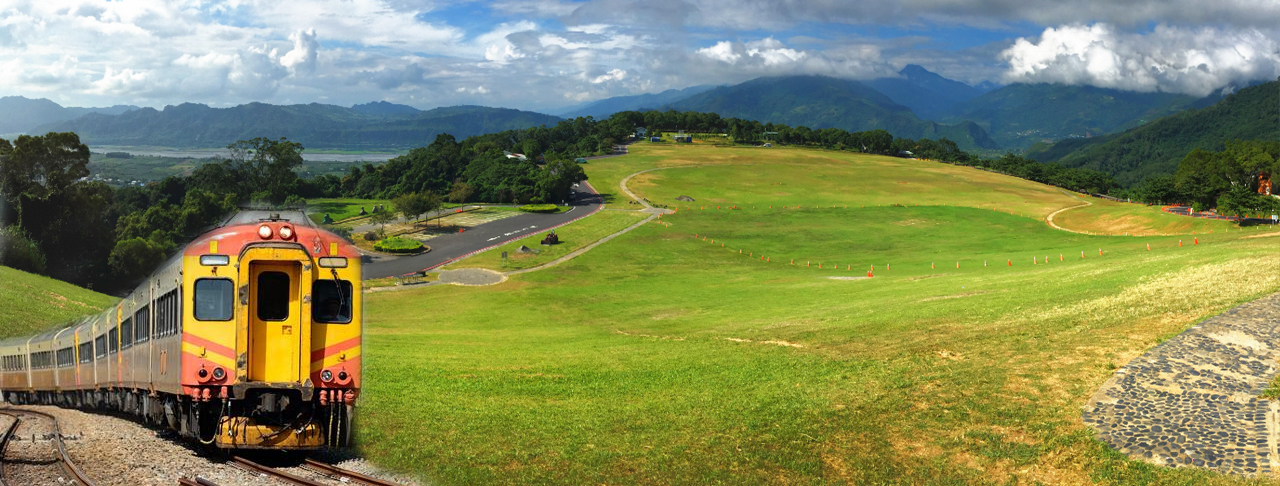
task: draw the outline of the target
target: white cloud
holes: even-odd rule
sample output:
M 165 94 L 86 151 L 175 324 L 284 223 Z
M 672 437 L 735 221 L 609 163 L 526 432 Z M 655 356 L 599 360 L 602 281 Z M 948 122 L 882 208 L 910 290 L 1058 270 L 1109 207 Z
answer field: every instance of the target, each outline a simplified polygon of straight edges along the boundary
M 721 41 L 710 47 L 698 49 L 696 52 L 711 59 L 730 64 L 733 64 L 743 56 L 735 52 L 733 43 L 726 41 Z
M 297 30 L 288 37 L 293 41 L 295 47 L 280 59 L 280 64 L 287 68 L 295 75 L 302 73 L 310 74 L 315 70 L 319 45 L 315 29 Z
M 1076 84 L 1146 92 L 1156 91 L 1175 92 L 1203 96 L 1233 84 L 1276 77 L 1280 72 L 1280 50 L 1276 42 L 1254 29 L 1231 31 L 1209 27 L 1193 28 L 1158 26 L 1148 34 L 1131 34 L 1118 32 L 1111 26 L 1099 23 L 1087 26 L 1080 25 L 1049 28 L 1036 41 L 1021 38 L 999 55 L 1009 64 L 1003 78 L 1007 82 L 1038 82 Z
M 627 74 L 625 70 L 614 68 L 607 73 L 596 77 L 590 81 L 594 84 L 599 84 L 608 81 L 620 81 L 626 78 Z

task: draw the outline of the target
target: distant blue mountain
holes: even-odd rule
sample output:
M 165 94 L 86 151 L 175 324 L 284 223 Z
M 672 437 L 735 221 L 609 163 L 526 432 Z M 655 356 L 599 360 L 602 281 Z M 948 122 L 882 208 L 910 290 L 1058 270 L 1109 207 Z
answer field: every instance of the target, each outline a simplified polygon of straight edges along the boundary
M 921 119 L 937 119 L 939 115 L 947 112 L 958 103 L 969 100 L 981 95 L 984 91 L 961 82 L 945 78 L 918 65 L 911 64 L 903 68 L 899 73 L 902 77 L 881 78 L 863 82 L 883 94 L 898 104 L 908 107 Z
M 30 99 L 20 96 L 10 96 L 0 98 L 0 130 L 0 134 L 23 133 L 31 133 L 33 129 L 41 125 L 74 119 L 89 113 L 98 113 L 110 115 L 117 115 L 128 111 L 140 109 L 136 106 L 119 105 L 102 108 L 90 108 L 64 107 L 48 99 Z
M 673 89 L 654 94 L 612 97 L 573 107 L 560 114 L 560 116 L 570 119 L 580 117 L 591 116 L 597 119 L 606 118 L 617 112 L 628 111 L 645 111 L 658 108 L 677 101 L 711 90 L 715 86 L 701 85 L 678 90 Z
M 351 106 L 352 111 L 366 115 L 379 116 L 416 115 L 421 111 L 411 106 L 391 103 L 384 101 L 364 103 Z

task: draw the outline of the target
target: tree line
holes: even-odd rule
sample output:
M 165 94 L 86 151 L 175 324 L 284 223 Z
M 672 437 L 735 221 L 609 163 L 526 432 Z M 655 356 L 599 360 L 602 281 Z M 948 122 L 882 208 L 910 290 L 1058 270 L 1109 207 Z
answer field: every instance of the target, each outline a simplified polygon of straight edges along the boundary
M 1263 179 L 1280 173 L 1280 142 L 1235 140 L 1226 142 L 1224 150 L 1215 152 L 1195 148 L 1180 161 L 1177 170 L 1173 175 L 1148 177 L 1127 193 L 1135 200 L 1152 204 L 1187 204 L 1197 211 L 1215 210 L 1221 214 L 1237 217 L 1264 213 L 1280 209 L 1280 199 L 1260 194 L 1258 190 Z

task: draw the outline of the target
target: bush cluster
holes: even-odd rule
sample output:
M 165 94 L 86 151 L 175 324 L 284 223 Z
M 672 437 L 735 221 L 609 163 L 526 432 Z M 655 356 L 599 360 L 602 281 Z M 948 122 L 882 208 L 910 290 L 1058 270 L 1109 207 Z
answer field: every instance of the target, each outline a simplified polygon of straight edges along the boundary
M 392 237 L 377 242 L 374 246 L 375 250 L 390 253 L 411 253 L 421 250 L 423 246 L 421 242 L 411 239 L 399 237 Z
M 526 212 L 541 213 L 555 213 L 559 208 L 554 204 L 529 204 L 520 207 L 519 210 Z

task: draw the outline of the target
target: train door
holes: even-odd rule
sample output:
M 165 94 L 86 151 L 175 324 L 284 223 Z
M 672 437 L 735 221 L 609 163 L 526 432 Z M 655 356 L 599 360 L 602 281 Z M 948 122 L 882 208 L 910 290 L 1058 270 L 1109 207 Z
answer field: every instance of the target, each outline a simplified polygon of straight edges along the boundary
M 271 382 L 295 382 L 300 381 L 299 364 L 303 333 L 300 299 L 301 264 L 294 262 L 254 262 L 250 264 L 248 345 L 249 351 L 249 362 L 248 377 L 250 381 Z

